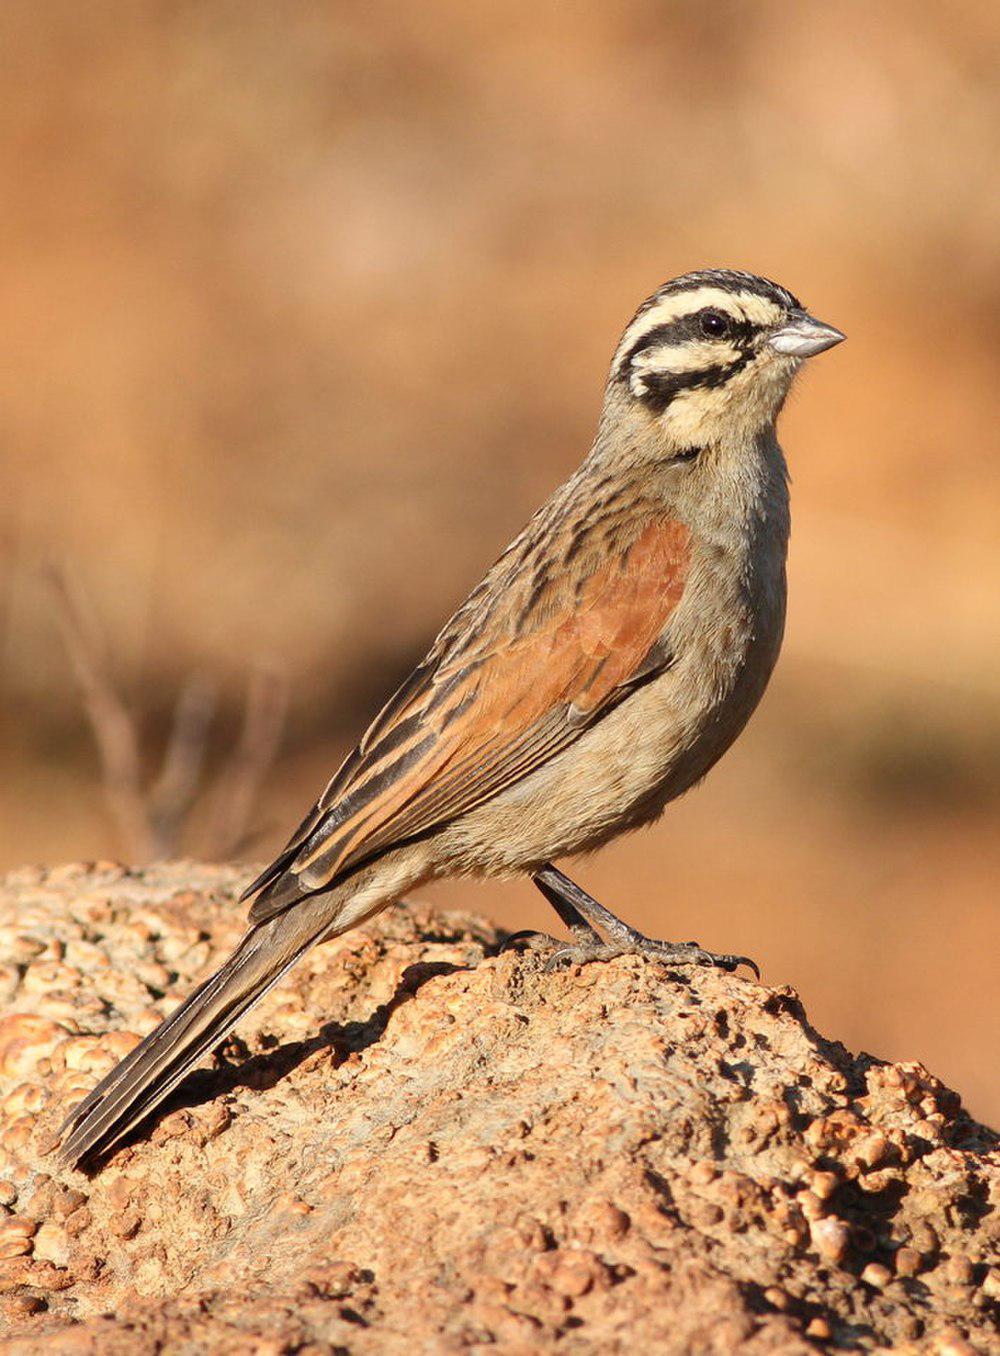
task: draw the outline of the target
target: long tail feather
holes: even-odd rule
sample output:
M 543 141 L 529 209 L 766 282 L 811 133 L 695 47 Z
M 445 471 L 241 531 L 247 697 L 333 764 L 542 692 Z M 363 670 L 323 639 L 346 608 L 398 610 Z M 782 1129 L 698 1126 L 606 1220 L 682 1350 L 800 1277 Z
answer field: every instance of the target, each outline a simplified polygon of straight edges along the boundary
M 61 1129 L 60 1159 L 69 1166 L 106 1154 L 173 1090 L 191 1068 L 225 1038 L 239 1020 L 329 928 L 329 915 L 317 925 L 317 918 L 298 919 L 294 911 L 248 931 L 230 958 L 112 1070 L 80 1104 L 73 1108 Z

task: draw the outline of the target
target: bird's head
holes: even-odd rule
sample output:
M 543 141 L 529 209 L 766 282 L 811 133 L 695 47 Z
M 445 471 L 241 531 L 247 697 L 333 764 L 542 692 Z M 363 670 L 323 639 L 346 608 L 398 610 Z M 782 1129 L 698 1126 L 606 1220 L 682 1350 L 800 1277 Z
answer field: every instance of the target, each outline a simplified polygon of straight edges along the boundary
M 708 270 L 687 274 L 663 285 L 640 307 L 622 337 L 612 362 L 608 393 L 620 411 L 624 404 L 645 424 L 652 422 L 669 445 L 682 451 L 754 436 L 774 423 L 795 374 L 803 360 L 837 344 L 845 337 L 839 330 L 812 317 L 787 289 L 753 274 L 730 270 Z

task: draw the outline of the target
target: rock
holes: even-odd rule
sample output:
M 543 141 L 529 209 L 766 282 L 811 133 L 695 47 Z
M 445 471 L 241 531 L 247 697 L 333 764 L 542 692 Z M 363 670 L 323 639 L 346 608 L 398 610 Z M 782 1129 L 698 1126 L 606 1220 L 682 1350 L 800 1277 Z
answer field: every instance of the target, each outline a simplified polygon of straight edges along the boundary
M 475 917 L 402 907 L 312 952 L 227 1043 L 210 1068 L 193 1074 L 154 1123 L 92 1176 L 58 1169 L 49 1153 L 63 1113 L 225 953 L 242 930 L 238 872 L 182 863 L 133 872 L 108 865 L 17 872 L 0 892 L 0 965 L 15 977 L 0 1035 L 0 1353 L 302 1352 L 694 1353 L 807 1353 L 822 1348 L 995 1351 L 1000 1249 L 997 1137 L 964 1114 L 958 1098 L 918 1064 L 893 1065 L 850 1053 L 812 1030 L 794 993 L 710 970 L 682 973 L 633 957 L 547 975 L 536 955 L 495 955 L 496 931 Z

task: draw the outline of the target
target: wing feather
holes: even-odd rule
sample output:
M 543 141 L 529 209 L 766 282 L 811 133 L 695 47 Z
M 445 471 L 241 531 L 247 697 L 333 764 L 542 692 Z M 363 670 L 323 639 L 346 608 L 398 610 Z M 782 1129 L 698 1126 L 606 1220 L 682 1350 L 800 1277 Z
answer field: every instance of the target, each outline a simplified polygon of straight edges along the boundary
M 426 833 L 516 783 L 563 749 L 641 683 L 672 662 L 662 634 L 683 592 L 690 560 L 690 531 L 680 522 L 653 518 L 624 539 L 619 548 L 578 552 L 552 579 L 517 562 L 521 588 L 510 586 L 505 610 L 473 607 L 478 591 L 443 632 L 427 657 L 384 707 L 333 779 L 284 852 L 247 893 L 260 889 L 250 917 L 258 923 L 303 896 L 329 887 L 343 874 L 397 844 Z

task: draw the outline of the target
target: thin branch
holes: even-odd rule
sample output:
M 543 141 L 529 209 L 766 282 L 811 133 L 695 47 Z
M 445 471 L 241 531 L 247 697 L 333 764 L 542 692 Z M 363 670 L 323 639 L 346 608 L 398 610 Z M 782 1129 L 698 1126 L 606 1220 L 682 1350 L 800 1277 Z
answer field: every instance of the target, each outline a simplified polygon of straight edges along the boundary
M 216 686 L 205 675 L 196 675 L 184 684 L 175 705 L 172 725 L 160 772 L 148 795 L 148 814 L 156 845 L 156 857 L 166 857 L 177 852 L 182 826 L 198 792 L 207 749 L 209 732 L 217 702 Z
M 82 591 L 63 569 L 53 569 L 50 574 L 58 605 L 57 610 L 63 636 L 101 761 L 103 790 L 123 841 L 124 850 L 136 860 L 150 860 L 155 854 L 156 845 L 142 788 L 141 763 L 135 720 L 114 686 L 104 645 L 83 597 Z
M 288 685 L 284 675 L 273 670 L 258 668 L 252 672 L 249 680 L 242 731 L 228 765 L 220 774 L 212 795 L 212 807 L 207 819 L 206 838 L 210 856 L 217 860 L 225 860 L 237 854 L 246 842 L 252 810 L 262 783 L 277 754 L 287 711 Z
M 187 681 L 178 697 L 160 772 L 151 788 L 144 787 L 137 722 L 115 687 L 106 649 L 81 589 L 66 569 L 52 569 L 50 575 L 58 605 L 58 617 L 75 676 L 99 752 L 104 792 L 127 854 L 140 863 L 174 854 L 202 782 L 210 727 L 218 699 L 214 685 L 200 674 Z M 282 674 L 259 667 L 250 674 L 243 721 L 237 744 L 211 791 L 203 838 L 210 853 L 221 858 L 232 857 L 246 843 L 253 809 L 262 783 L 277 754 L 287 708 L 287 682 Z

